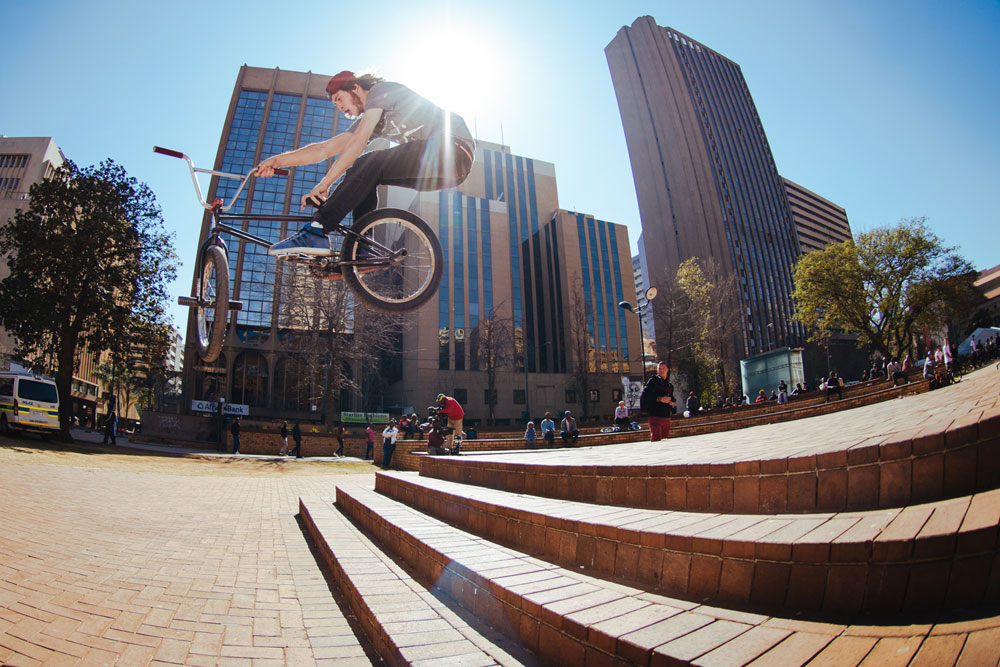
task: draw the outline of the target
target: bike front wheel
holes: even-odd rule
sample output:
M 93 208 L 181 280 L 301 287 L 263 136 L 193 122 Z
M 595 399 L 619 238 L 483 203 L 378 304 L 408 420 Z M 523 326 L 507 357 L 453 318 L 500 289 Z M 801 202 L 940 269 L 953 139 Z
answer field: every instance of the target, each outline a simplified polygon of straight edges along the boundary
M 210 245 L 202 251 L 198 281 L 198 303 L 195 307 L 196 312 L 197 343 L 199 355 L 204 362 L 214 362 L 219 356 L 223 345 L 228 316 L 229 296 L 229 283 L 228 260 L 225 252 L 220 246 Z
M 434 231 L 416 214 L 401 209 L 378 209 L 364 216 L 355 223 L 344 240 L 341 251 L 341 269 L 345 282 L 357 298 L 374 310 L 387 313 L 399 313 L 411 311 L 423 305 L 437 292 L 443 274 L 443 252 Z

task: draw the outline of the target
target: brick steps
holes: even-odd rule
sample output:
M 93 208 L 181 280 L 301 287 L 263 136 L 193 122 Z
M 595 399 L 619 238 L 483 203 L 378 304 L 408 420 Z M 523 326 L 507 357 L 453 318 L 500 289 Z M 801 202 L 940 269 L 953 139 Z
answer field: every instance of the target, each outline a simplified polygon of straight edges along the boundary
M 382 659 L 389 665 L 459 665 L 475 667 L 524 665 L 471 628 L 389 558 L 334 508 L 331 501 L 315 498 L 300 498 L 300 513 L 307 530 L 318 545 L 323 557 L 354 613 Z
M 1000 524 L 1000 491 L 996 490 L 973 496 L 898 509 L 834 514 L 737 515 L 643 510 L 537 498 L 421 477 L 408 473 L 379 473 L 376 479 L 376 490 L 425 513 L 496 542 L 525 550 L 534 556 L 672 596 L 756 608 L 835 613 L 918 611 L 962 608 L 1000 599 L 1000 566 L 993 570 Z
M 864 625 L 806 621 L 731 610 L 667 597 L 558 566 L 467 533 L 373 491 L 337 489 L 337 505 L 361 527 L 417 571 L 419 577 L 433 582 L 487 624 L 516 640 L 549 665 L 755 665 L 857 665 L 862 663 L 883 665 L 952 664 L 963 658 L 979 665 L 985 656 L 996 662 L 1000 616 L 948 622 L 936 617 L 916 624 Z
M 891 508 L 968 495 L 1000 487 L 1000 402 L 996 395 L 964 397 L 966 382 L 934 393 L 942 401 L 924 402 L 924 395 L 900 400 L 892 418 L 884 416 L 880 404 L 851 411 L 858 423 L 843 423 L 842 414 L 694 438 L 682 443 L 635 443 L 614 448 L 464 455 L 460 457 L 420 457 L 420 475 L 512 492 L 559 499 L 663 510 L 751 514 L 836 512 Z M 690 447 L 702 453 L 696 458 L 687 454 Z M 952 388 L 953 404 L 944 398 Z

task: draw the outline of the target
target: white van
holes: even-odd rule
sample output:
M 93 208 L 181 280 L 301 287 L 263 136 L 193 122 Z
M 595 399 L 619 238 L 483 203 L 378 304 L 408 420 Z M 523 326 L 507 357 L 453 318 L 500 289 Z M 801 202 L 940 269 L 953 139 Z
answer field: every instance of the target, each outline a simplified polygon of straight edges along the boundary
M 40 433 L 44 436 L 59 431 L 59 396 L 55 382 L 51 379 L 43 376 L 13 372 L 0 372 L 0 430 L 6 436 L 16 429 L 29 430 Z

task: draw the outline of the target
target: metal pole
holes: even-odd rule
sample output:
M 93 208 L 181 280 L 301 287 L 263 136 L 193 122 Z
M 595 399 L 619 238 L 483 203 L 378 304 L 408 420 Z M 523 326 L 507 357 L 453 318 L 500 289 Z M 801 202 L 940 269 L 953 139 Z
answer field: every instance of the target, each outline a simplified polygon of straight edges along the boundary
M 637 312 L 640 329 L 640 339 L 641 343 L 640 352 L 640 357 L 642 376 L 642 382 L 644 387 L 646 381 L 645 370 L 645 350 L 644 345 L 643 324 L 642 315 L 646 307 L 640 307 Z

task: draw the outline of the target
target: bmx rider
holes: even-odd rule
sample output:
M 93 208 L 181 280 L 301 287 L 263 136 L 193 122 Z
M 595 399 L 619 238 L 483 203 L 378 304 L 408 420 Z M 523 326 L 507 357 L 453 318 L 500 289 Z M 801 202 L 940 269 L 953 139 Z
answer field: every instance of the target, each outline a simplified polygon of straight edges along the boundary
M 355 221 L 378 206 L 377 185 L 394 185 L 422 191 L 438 190 L 459 185 L 466 179 L 472 167 L 475 142 L 464 120 L 459 116 L 438 107 L 406 87 L 369 73 L 359 75 L 343 70 L 329 80 L 326 89 L 334 105 L 349 118 L 356 119 L 348 130 L 327 140 L 273 156 L 262 161 L 257 172 L 260 177 L 272 176 L 275 169 L 315 163 L 337 156 L 326 175 L 301 201 L 302 209 L 308 204 L 319 207 L 311 223 L 292 236 L 269 247 L 269 254 L 278 258 L 300 255 L 327 256 L 334 252 L 328 236 L 348 213 L 353 212 Z M 387 149 L 364 152 L 369 143 L 378 137 L 399 144 Z M 344 180 L 328 195 L 329 189 L 342 175 Z

